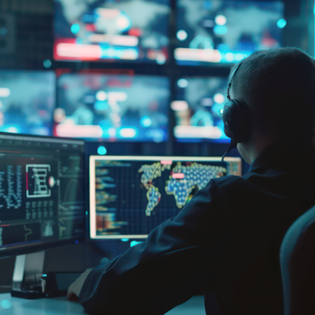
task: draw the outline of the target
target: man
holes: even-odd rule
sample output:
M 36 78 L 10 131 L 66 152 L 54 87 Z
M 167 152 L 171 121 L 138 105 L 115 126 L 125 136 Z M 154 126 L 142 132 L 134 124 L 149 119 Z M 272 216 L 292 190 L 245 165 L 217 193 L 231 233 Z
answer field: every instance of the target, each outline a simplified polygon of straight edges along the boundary
M 204 289 L 208 313 L 212 315 L 211 309 L 217 302 L 221 314 L 266 315 L 283 313 L 282 289 L 279 262 L 279 248 L 285 232 L 296 219 L 315 204 L 315 165 L 313 137 L 315 102 L 315 67 L 313 59 L 299 49 L 293 48 L 282 48 L 257 52 L 245 59 L 234 74 L 229 91 L 231 99 L 237 99 L 243 102 L 248 110 L 247 123 L 248 136 L 236 146 L 240 154 L 251 167 L 243 177 L 228 176 L 211 180 L 205 188 L 196 193 L 193 199 L 173 218 L 166 221 L 152 231 L 145 242 L 131 248 L 123 254 L 83 274 L 69 289 L 69 298 L 77 296 L 87 312 L 94 314 L 162 314 L 192 297 L 197 292 Z

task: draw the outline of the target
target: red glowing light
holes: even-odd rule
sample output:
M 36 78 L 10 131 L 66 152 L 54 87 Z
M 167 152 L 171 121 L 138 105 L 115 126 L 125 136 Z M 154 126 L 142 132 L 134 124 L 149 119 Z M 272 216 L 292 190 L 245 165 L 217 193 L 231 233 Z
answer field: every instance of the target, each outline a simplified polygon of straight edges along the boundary
M 141 30 L 137 28 L 131 28 L 128 32 L 129 35 L 133 36 L 140 37 L 142 34 Z
M 185 174 L 181 173 L 173 173 L 172 176 L 172 178 L 177 179 L 181 179 L 185 178 Z

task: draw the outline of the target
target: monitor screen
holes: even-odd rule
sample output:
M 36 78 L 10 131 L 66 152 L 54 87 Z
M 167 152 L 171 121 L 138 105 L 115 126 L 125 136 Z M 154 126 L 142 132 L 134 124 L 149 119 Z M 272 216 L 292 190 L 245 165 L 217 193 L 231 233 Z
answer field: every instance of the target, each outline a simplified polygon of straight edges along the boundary
M 134 141 L 143 142 L 147 141 L 162 142 L 168 140 L 168 119 L 170 90 L 168 79 L 163 77 L 118 75 L 84 74 L 63 74 L 58 81 L 58 107 L 55 111 L 55 125 L 54 134 L 58 136 L 83 138 L 94 141 L 100 139 L 111 141 Z
M 33 251 L 50 246 L 59 245 L 63 242 L 69 242 L 84 238 L 85 234 L 85 216 L 84 159 L 84 140 L 58 139 L 45 137 L 22 135 L 16 135 L 0 133 L 0 256 L 16 255 L 22 251 Z
M 171 104 L 171 108 L 175 116 L 174 136 L 178 142 L 200 142 L 204 141 L 219 142 L 228 142 L 229 138 L 224 133 L 224 125 L 220 115 L 220 111 L 223 107 L 227 99 L 228 78 L 212 77 L 205 77 L 201 78 L 181 78 L 176 81 L 176 99 Z
M 52 135 L 53 113 L 55 106 L 55 99 L 56 81 L 54 72 L 48 71 L 16 71 L 0 70 L 0 131 L 4 132 L 19 133 L 37 135 Z
M 90 238 L 95 239 L 145 238 L 151 230 L 166 220 L 176 215 L 191 199 L 196 192 L 205 187 L 211 179 L 228 175 L 241 175 L 241 159 L 228 157 L 221 163 L 221 157 L 170 157 L 106 156 L 91 156 L 89 165 L 90 173 Z
M 177 8 L 176 33 L 178 46 L 173 53 L 178 64 L 183 65 L 209 65 L 219 63 L 233 63 L 238 62 L 258 50 L 261 50 L 280 47 L 282 39 L 282 28 L 287 24 L 283 18 L 284 10 L 284 4 L 280 1 L 267 2 L 249 1 L 193 0 L 177 0 Z
M 169 0 L 93 0 L 87 1 L 65 0 L 55 0 L 54 35 L 55 33 L 54 56 L 55 60 L 77 60 L 102 61 L 106 60 L 137 61 L 164 64 L 168 58 L 168 44 L 169 42 L 168 33 L 170 10 Z

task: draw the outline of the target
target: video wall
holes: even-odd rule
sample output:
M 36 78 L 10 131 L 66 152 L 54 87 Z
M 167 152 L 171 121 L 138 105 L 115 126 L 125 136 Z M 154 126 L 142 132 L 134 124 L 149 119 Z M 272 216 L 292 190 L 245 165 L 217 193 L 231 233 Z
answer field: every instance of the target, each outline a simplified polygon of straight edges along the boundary
M 162 142 L 168 140 L 170 90 L 168 78 L 152 76 L 103 75 L 99 74 L 63 74 L 58 81 L 58 107 L 55 111 L 55 127 L 54 132 L 56 136 L 85 138 L 89 140 L 106 139 L 112 141 L 126 140 Z
M 286 21 L 283 18 L 284 4 L 278 1 L 273 2 L 243 1 L 229 1 L 215 0 L 211 1 L 203 0 L 177 0 L 176 23 L 178 46 L 175 50 L 174 55 L 176 60 L 179 65 L 204 65 L 216 63 L 235 63 L 247 57 L 252 53 L 259 50 L 281 47 L 281 29 Z
M 85 1 L 63 0 L 55 0 L 55 12 L 54 33 L 55 37 L 54 58 L 58 60 L 104 60 L 109 59 L 131 61 L 152 62 L 160 64 L 164 64 L 168 58 L 168 53 L 169 36 L 168 32 L 169 26 L 169 21 L 171 9 L 169 4 L 170 0 L 97 0 Z
M 0 70 L 0 131 L 5 132 L 20 133 L 42 135 L 51 135 L 53 119 L 53 114 L 56 103 L 55 99 L 56 79 L 55 73 L 51 71 L 14 71 Z
M 85 1 L 63 0 L 55 0 L 54 34 L 55 38 L 54 49 L 54 59 L 59 60 L 88 61 L 129 61 L 155 63 L 162 65 L 169 61 L 169 43 L 172 39 L 169 30 L 171 7 L 170 0 L 93 0 Z M 284 4 L 280 1 L 270 1 L 190 0 L 176 0 L 175 16 L 176 32 L 176 46 L 174 50 L 174 57 L 178 65 L 194 65 L 229 64 L 237 62 L 245 58 L 255 51 L 265 49 L 281 47 L 282 28 L 287 24 L 283 18 L 284 10 Z
M 175 116 L 175 125 L 173 129 L 176 140 L 180 142 L 198 142 L 202 141 L 225 142 L 229 140 L 224 133 L 224 125 L 220 116 L 220 112 L 227 101 L 227 95 L 228 79 L 217 77 L 196 77 L 192 78 L 181 78 L 176 81 L 176 99 L 171 104 L 171 108 Z
M 54 0 L 54 67 L 58 71 L 0 70 L 0 131 L 62 137 L 82 138 L 94 142 L 164 142 L 174 139 L 178 142 L 228 142 L 219 113 L 227 99 L 228 72 L 231 66 L 258 50 L 280 47 L 282 43 L 282 33 L 286 22 L 284 18 L 284 4 L 280 1 L 175 0 Z M 211 69 L 219 66 L 226 72 L 214 74 Z M 96 63 L 98 71 L 89 71 Z M 123 69 L 130 69 L 132 74 L 125 74 Z

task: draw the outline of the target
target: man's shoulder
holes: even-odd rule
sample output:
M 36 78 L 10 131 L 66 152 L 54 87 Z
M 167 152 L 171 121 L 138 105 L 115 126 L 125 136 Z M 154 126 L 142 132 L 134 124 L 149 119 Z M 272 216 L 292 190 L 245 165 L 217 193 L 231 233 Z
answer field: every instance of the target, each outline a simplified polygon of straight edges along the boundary
M 242 177 L 234 175 L 230 175 L 222 177 L 212 179 L 214 185 L 220 188 L 227 186 L 227 187 L 230 186 L 238 185 L 243 182 L 246 182 L 246 180 Z
M 230 175 L 219 178 L 216 178 L 211 181 L 210 190 L 212 189 L 220 191 L 221 196 L 223 196 L 227 198 L 234 196 L 246 195 L 252 192 L 254 188 L 248 180 L 243 177 L 233 175 Z

